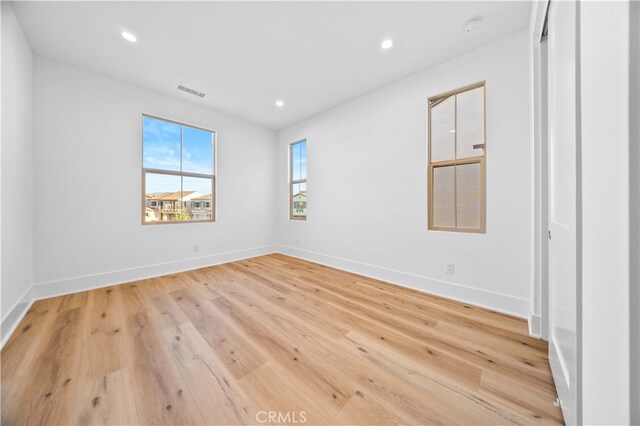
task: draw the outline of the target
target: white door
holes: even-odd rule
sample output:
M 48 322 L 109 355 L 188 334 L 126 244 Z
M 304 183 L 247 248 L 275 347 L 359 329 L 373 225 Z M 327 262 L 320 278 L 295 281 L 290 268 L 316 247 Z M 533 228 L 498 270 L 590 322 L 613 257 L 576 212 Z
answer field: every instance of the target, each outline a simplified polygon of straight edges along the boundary
M 549 358 L 566 424 L 577 424 L 580 420 L 578 401 L 578 387 L 580 383 L 578 364 L 577 303 L 578 287 L 577 262 L 577 155 L 576 132 L 576 3 L 572 1 L 554 1 L 550 4 L 548 16 L 548 69 L 549 181 Z

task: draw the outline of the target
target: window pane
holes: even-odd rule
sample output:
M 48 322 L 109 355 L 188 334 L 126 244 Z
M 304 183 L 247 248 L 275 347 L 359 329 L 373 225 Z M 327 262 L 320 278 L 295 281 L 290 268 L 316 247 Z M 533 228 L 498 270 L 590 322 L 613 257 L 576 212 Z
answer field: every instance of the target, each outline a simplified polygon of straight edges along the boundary
M 434 162 L 454 159 L 455 155 L 455 95 L 440 101 L 440 100 L 433 102 L 434 106 L 431 107 L 431 119 L 430 123 L 431 139 L 431 161 Z
M 485 149 L 481 148 L 473 149 L 473 145 L 484 144 L 484 88 L 481 87 L 476 89 L 461 93 L 457 95 L 457 124 L 456 128 L 457 142 L 457 158 L 465 158 L 483 155 Z
M 183 177 L 183 197 L 184 205 L 183 220 L 212 220 L 212 215 L 213 198 L 212 193 L 212 179 L 205 178 Z
M 467 164 L 456 166 L 456 182 L 457 228 L 480 228 L 481 224 L 481 167 L 480 163 Z
M 213 175 L 213 133 L 211 132 L 186 126 L 182 126 L 183 131 L 182 158 L 182 171 L 187 172 L 208 174 Z
M 299 165 L 300 159 L 300 155 L 299 153 L 300 149 L 299 144 L 291 144 L 291 179 L 294 180 L 300 179 L 300 175 L 299 171 L 300 167 Z
M 306 218 L 307 200 L 307 186 L 306 181 L 302 183 L 294 184 L 292 186 L 292 199 L 291 201 L 292 217 L 301 218 Z
M 306 141 L 299 143 L 300 147 L 300 173 L 301 179 L 306 179 L 307 177 L 307 155 L 306 153 L 307 149 L 307 145 Z
M 143 167 L 175 171 L 180 171 L 180 125 L 146 116 L 143 119 Z
M 181 176 L 145 173 L 145 191 L 146 195 L 145 208 L 145 222 L 170 221 L 179 220 L 181 189 Z
M 292 180 L 306 179 L 306 142 L 301 142 L 299 143 L 292 144 L 291 152 L 292 160 L 292 170 L 291 172 Z
M 433 225 L 439 227 L 455 227 L 456 223 L 455 210 L 455 166 L 448 166 L 446 167 L 438 167 L 433 169 Z

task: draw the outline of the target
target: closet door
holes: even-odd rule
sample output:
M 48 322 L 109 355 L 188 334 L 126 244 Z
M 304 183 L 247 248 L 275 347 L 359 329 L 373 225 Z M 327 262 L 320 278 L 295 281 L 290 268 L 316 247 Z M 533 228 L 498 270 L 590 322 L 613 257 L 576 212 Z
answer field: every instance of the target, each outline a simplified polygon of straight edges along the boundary
M 579 346 L 577 328 L 578 267 L 577 236 L 578 223 L 577 168 L 578 161 L 576 137 L 576 78 L 577 74 L 576 55 L 576 33 L 577 7 L 575 1 L 551 1 L 548 14 L 548 71 L 549 91 L 548 95 L 549 143 L 549 323 L 549 358 L 566 424 L 577 424 L 580 420 L 578 401 L 580 381 L 578 365 Z

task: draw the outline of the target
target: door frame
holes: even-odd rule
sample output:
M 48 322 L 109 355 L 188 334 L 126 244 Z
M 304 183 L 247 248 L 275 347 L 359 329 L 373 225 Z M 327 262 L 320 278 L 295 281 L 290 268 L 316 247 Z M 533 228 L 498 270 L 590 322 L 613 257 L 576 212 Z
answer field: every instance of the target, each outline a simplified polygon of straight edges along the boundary
M 532 59 L 532 97 L 533 101 L 532 112 L 532 127 L 534 170 L 534 192 L 533 241 L 534 245 L 533 254 L 533 287 L 531 293 L 531 313 L 529 322 L 530 334 L 545 340 L 549 340 L 548 287 L 548 141 L 548 128 L 547 107 L 548 103 L 547 54 L 546 43 L 542 43 L 543 35 L 546 25 L 546 19 L 550 1 L 534 2 L 530 36 L 530 44 Z
M 548 173 L 549 169 L 548 150 L 548 77 L 547 46 L 542 44 L 543 35 L 546 30 L 547 16 L 551 2 L 560 0 L 546 0 L 534 3 L 530 28 L 530 41 L 532 74 L 531 79 L 533 106 L 532 110 L 533 128 L 534 186 L 534 234 L 532 310 L 530 322 L 530 334 L 549 341 L 549 203 Z M 580 2 L 576 0 L 576 134 L 576 292 L 576 417 L 577 424 L 582 424 L 582 250 L 582 174 L 581 153 L 582 149 L 581 130 L 580 68 Z M 536 329 L 536 322 L 540 327 Z

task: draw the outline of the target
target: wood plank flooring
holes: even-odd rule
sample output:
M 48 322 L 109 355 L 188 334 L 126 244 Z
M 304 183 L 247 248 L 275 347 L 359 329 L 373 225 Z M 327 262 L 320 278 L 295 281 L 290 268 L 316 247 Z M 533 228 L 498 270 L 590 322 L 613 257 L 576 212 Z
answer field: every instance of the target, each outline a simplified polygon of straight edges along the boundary
M 556 396 L 548 363 L 546 343 L 529 337 L 523 320 L 282 255 L 274 254 L 207 268 L 39 301 L 33 305 L 1 353 L 2 424 L 64 425 L 69 424 L 186 424 L 352 424 L 562 424 L 561 411 L 552 404 Z

